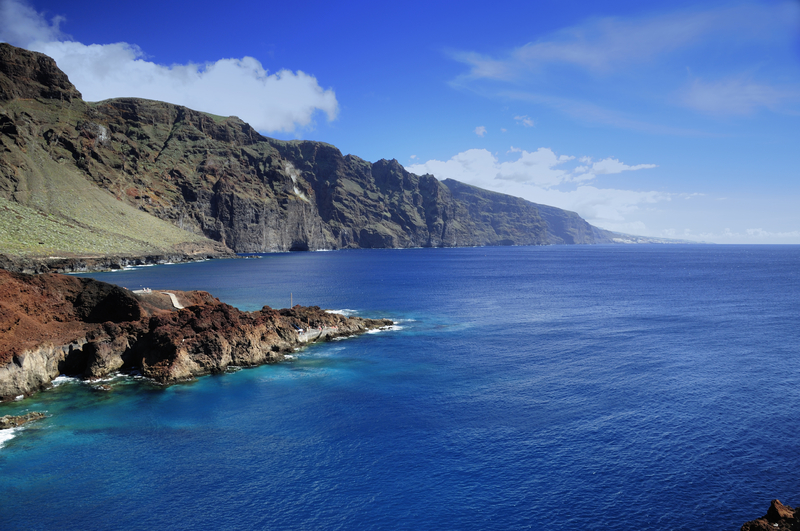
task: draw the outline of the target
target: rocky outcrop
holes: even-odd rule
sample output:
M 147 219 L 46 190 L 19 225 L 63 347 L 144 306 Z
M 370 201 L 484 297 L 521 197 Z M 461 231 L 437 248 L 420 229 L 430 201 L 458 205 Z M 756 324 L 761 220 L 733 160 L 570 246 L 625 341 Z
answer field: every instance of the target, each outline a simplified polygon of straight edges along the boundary
M 30 274 L 51 273 L 77 273 L 95 271 L 121 270 L 127 267 L 199 261 L 215 258 L 232 257 L 226 253 L 200 252 L 194 253 L 149 255 L 141 256 L 118 256 L 112 255 L 96 257 L 91 256 L 75 257 L 28 257 L 12 256 L 0 254 L 0 268 L 10 271 Z
M 791 507 L 783 505 L 778 499 L 772 501 L 770 507 L 765 515 L 760 518 L 746 523 L 741 527 L 741 531 L 773 531 L 777 530 L 782 531 L 800 531 L 800 520 L 796 515 L 796 511 Z
M 81 95 L 68 79 L 67 75 L 58 68 L 54 60 L 45 55 L 17 48 L 10 45 L 4 44 L 0 49 L 0 95 L 0 100 L 44 98 L 70 102 L 81 99 Z
M 45 414 L 38 412 L 31 412 L 26 414 L 17 416 L 7 415 L 0 417 L 0 429 L 6 429 L 19 427 L 29 422 L 41 419 L 45 417 Z
M 0 117 L 0 198 L 38 207 L 34 193 L 45 165 L 48 171 L 80 176 L 116 199 L 182 229 L 224 244 L 237 252 L 389 247 L 434 247 L 598 242 L 598 233 L 576 214 L 464 185 L 451 180 L 440 182 L 434 176 L 409 174 L 396 160 L 381 160 L 373 164 L 320 142 L 276 140 L 264 137 L 236 117 L 220 117 L 161 102 L 126 97 L 87 104 L 48 57 L 0 43 L 0 86 L 2 90 Z
M 26 275 L 0 270 L 0 400 L 30 394 L 44 387 L 61 373 L 97 379 L 117 370 L 138 369 L 144 376 L 165 384 L 223 370 L 230 366 L 250 366 L 281 361 L 285 354 L 309 342 L 324 340 L 392 325 L 391 321 L 347 317 L 322 310 L 318 307 L 300 307 L 278 310 L 267 307 L 255 312 L 243 312 L 216 299 L 206 292 L 170 291 L 183 308 L 176 309 L 171 298 L 164 293 L 135 293 L 108 283 L 56 274 Z

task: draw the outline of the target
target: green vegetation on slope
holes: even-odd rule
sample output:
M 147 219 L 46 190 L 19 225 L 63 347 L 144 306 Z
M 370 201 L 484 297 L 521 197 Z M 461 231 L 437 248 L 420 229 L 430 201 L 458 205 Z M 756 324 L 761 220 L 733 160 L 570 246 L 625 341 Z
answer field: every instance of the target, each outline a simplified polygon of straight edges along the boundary
M 209 242 L 204 237 L 190 233 L 122 202 L 85 179 L 73 165 L 57 163 L 35 143 L 29 143 L 25 159 L 30 171 L 18 175 L 19 182 L 13 195 L 17 202 L 0 199 L 0 254 L 44 256 L 58 254 L 98 255 L 117 254 L 147 254 L 171 251 L 177 245 L 188 242 L 197 243 Z
M 16 256 L 90 255 L 115 254 L 147 254 L 155 249 L 143 246 L 141 242 L 135 242 L 105 231 L 99 231 L 74 224 L 60 217 L 52 215 L 0 198 L 0 254 Z

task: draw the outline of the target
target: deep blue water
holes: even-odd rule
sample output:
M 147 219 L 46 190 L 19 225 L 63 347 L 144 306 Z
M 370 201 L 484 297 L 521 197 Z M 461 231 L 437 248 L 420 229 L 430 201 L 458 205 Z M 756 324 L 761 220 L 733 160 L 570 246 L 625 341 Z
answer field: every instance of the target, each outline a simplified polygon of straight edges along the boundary
M 97 392 L 84 383 L 66 383 L 19 402 L 0 405 L 0 414 L 45 409 L 52 416 L 14 434 L 0 450 L 0 528 L 5 529 L 610 529 L 734 529 L 765 512 L 772 498 L 800 505 L 796 471 L 800 463 L 800 246 L 560 246 L 534 247 L 350 251 L 267 255 L 260 259 L 215 261 L 91 275 L 131 288 L 203 289 L 245 310 L 288 306 L 289 301 L 399 320 L 402 329 L 309 347 L 290 361 L 163 388 L 129 378 L 118 377 L 111 392 Z

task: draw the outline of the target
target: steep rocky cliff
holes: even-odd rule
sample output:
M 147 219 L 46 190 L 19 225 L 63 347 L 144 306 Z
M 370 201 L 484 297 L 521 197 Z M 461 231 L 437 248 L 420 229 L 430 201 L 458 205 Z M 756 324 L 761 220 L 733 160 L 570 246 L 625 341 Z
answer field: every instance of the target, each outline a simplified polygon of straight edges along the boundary
M 576 213 L 549 206 L 532 203 L 523 199 L 482 189 L 451 179 L 446 179 L 442 182 L 451 192 L 455 200 L 464 205 L 469 210 L 471 218 L 482 218 L 486 223 L 475 226 L 474 231 L 491 229 L 498 239 L 490 245 L 518 244 L 526 245 L 542 243 L 533 240 L 532 235 L 545 231 L 545 242 L 552 244 L 580 244 L 613 243 L 613 233 L 592 226 Z
M 772 501 L 770 506 L 766 514 L 758 519 L 747 522 L 741 527 L 741 531 L 772 531 L 776 530 L 781 531 L 800 531 L 800 520 L 797 516 L 797 511 L 792 507 L 783 505 L 778 499 Z
M 575 214 L 449 181 L 442 183 L 433 176 L 409 174 L 397 161 L 382 160 L 373 164 L 351 155 L 344 156 L 332 145 L 308 141 L 281 141 L 264 137 L 236 117 L 220 117 L 163 102 L 126 98 L 87 103 L 50 58 L 0 43 L 0 199 L 95 228 L 110 227 L 123 238 L 164 248 L 179 244 L 177 234 L 189 232 L 201 241 L 211 239 L 239 252 L 388 247 L 503 245 L 598 242 L 598 232 Z M 131 223 L 118 223 L 124 214 L 133 219 L 133 212 L 156 218 L 171 228 L 127 230 Z M 76 208 L 72 198 L 92 197 L 90 204 L 104 204 L 105 211 L 94 224 L 86 218 L 87 207 Z M 104 197 L 116 201 L 114 209 Z
M 265 307 L 255 312 L 243 312 L 216 299 L 206 292 L 169 291 L 182 308 L 178 310 L 167 292 L 139 294 L 104 282 L 55 274 L 31 275 L 13 273 L 0 269 L 0 401 L 40 390 L 61 373 L 97 379 L 117 370 L 138 369 L 145 376 L 162 383 L 169 383 L 205 374 L 223 371 L 229 366 L 248 366 L 280 361 L 286 353 L 304 344 L 391 325 L 391 321 L 348 317 L 326 312 L 317 307 L 296 307 L 280 310 Z

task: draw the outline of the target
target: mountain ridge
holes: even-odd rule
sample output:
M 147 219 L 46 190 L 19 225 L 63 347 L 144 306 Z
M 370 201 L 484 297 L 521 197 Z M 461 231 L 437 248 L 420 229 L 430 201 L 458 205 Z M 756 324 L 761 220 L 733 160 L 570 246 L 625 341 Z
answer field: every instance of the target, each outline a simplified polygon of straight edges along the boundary
M 395 160 L 368 161 L 342 153 L 330 144 L 304 140 L 284 141 L 265 137 L 237 117 L 221 117 L 163 102 L 133 98 L 121 98 L 87 103 L 50 57 L 0 43 L 0 198 L 97 234 L 108 233 L 125 248 L 105 250 L 99 254 L 162 253 L 189 243 L 209 253 L 224 253 L 227 249 L 240 253 L 350 248 L 431 247 L 613 243 L 614 234 L 592 226 L 575 213 L 484 190 L 450 179 L 439 181 L 433 175 L 412 175 Z M 28 251 L 3 247 L 0 233 L 0 253 L 37 255 L 36 243 Z M 119 221 L 124 216 L 140 221 L 138 228 Z M 100 209 L 90 205 L 100 205 L 105 211 L 92 220 L 88 212 Z M 49 249 L 50 255 L 64 249 Z

